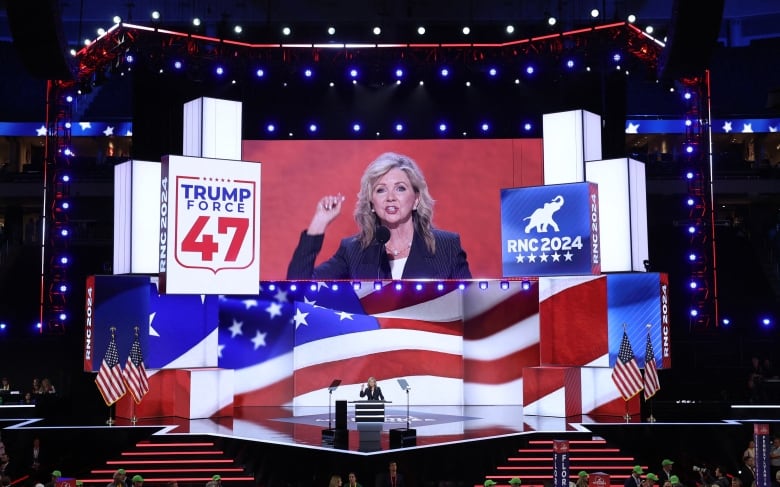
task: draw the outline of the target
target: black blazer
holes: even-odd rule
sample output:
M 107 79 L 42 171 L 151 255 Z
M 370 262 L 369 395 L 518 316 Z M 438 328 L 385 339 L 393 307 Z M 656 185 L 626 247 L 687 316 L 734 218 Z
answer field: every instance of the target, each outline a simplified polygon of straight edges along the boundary
M 303 231 L 288 268 L 287 279 L 391 279 L 392 275 L 387 257 L 382 245 L 375 241 L 364 250 L 355 236 L 343 239 L 335 255 L 315 268 L 315 260 L 322 246 L 324 235 L 309 236 Z M 423 239 L 415 233 L 408 259 L 404 268 L 402 278 L 407 279 L 426 278 L 431 279 L 470 279 L 471 275 L 466 258 L 466 253 L 461 247 L 459 234 L 434 229 L 433 233 L 436 241 L 436 250 L 435 255 L 429 252 Z
M 367 396 L 367 400 L 380 400 L 384 401 L 384 397 L 380 387 L 376 386 L 373 391 L 368 387 L 363 390 L 361 390 L 360 395 L 361 398 Z

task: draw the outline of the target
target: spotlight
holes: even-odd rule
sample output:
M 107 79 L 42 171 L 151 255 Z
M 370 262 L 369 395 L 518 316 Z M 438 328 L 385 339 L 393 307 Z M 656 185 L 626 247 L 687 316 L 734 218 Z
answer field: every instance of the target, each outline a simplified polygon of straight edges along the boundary
M 268 124 L 266 127 L 267 132 L 272 133 L 276 130 L 276 128 L 274 124 Z
M 591 10 L 590 13 L 591 18 L 595 19 L 599 17 L 600 13 L 598 9 L 595 8 Z
M 481 129 L 483 132 L 487 132 L 489 129 L 489 124 L 485 123 L 482 123 L 481 125 Z
M 532 124 L 527 122 L 523 125 L 523 129 L 526 131 L 531 131 L 532 129 Z
M 690 315 L 691 317 L 695 317 L 698 316 L 699 313 L 697 309 L 691 309 L 690 311 Z
M 729 326 L 731 323 L 730 319 L 726 317 L 722 319 L 722 324 L 725 326 Z
M 404 72 L 403 69 L 399 68 L 398 67 L 395 71 L 395 77 L 398 79 L 402 78 L 404 76 Z
M 497 74 L 497 69 L 495 68 L 490 68 L 488 72 L 488 73 L 491 77 L 495 77 Z
M 535 71 L 535 68 L 532 66 L 530 65 L 526 67 L 525 71 L 528 75 L 532 75 Z
M 174 68 L 178 70 L 180 70 L 182 67 L 182 62 L 177 60 L 177 61 L 174 62 Z
M 424 288 L 423 287 L 422 283 L 416 283 L 415 286 L 415 290 L 420 291 Z
M 509 287 L 509 282 L 505 281 L 501 281 L 500 284 L 500 289 L 504 290 L 508 290 L 510 286 Z
M 290 291 L 297 291 L 297 285 L 296 283 L 292 283 L 289 288 Z
M 636 22 L 636 15 L 633 14 L 629 14 L 627 18 L 627 21 L 632 24 Z
M 360 290 L 362 286 L 362 283 L 359 281 L 354 281 L 352 284 L 353 289 L 356 291 Z
M 197 17 L 194 17 L 192 21 L 193 26 L 198 27 L 201 25 L 201 19 Z
M 575 67 L 575 63 L 574 60 L 570 59 L 569 58 L 566 62 L 566 66 L 568 69 L 572 69 Z
M 328 35 L 332 36 L 335 35 L 336 31 L 334 27 L 333 26 L 329 26 L 327 30 Z
M 64 313 L 60 313 L 59 316 L 59 320 L 62 321 L 66 320 L 67 319 L 67 315 Z
M 399 133 L 403 131 L 404 127 L 401 123 L 397 123 L 394 128 L 395 128 L 395 131 Z
M 305 69 L 304 72 L 304 76 L 308 78 L 311 78 L 313 74 L 312 70 L 310 69 Z
M 513 34 L 515 31 L 515 29 L 513 25 L 507 25 L 505 28 L 506 33 L 509 34 Z
M 421 26 L 417 28 L 417 33 L 422 36 L 423 35 L 426 33 L 426 28 L 423 26 Z
M 761 319 L 761 324 L 764 326 L 769 326 L 772 324 L 772 320 L 770 318 L 766 317 L 765 317 Z
M 442 68 L 440 71 L 440 75 L 445 78 L 449 76 L 449 69 L 447 68 Z
M 349 76 L 354 79 L 358 77 L 358 73 L 357 69 L 353 68 L 349 70 Z
M 62 293 L 64 293 L 68 291 L 68 288 L 66 284 L 61 284 L 59 288 L 59 291 Z
M 224 73 L 224 69 L 222 66 L 218 66 L 217 68 L 216 66 L 215 72 L 218 76 L 222 76 Z
M 444 284 L 442 283 L 438 283 L 437 285 L 437 289 L 438 291 L 442 291 L 444 288 Z
M 312 291 L 317 291 L 317 284 L 315 283 L 311 283 L 309 289 Z
M 282 34 L 285 36 L 290 36 L 291 34 L 291 28 L 286 26 L 282 28 Z
M 548 26 L 550 26 L 551 27 L 556 25 L 557 24 L 557 20 L 555 17 L 551 16 L 547 19 Z
M 439 132 L 443 133 L 447 131 L 447 125 L 444 123 L 440 123 L 438 127 L 439 131 Z
M 403 287 L 401 282 L 396 282 L 394 286 L 396 291 L 401 291 Z
M 480 281 L 479 284 L 479 288 L 482 290 L 486 290 L 488 287 L 488 283 L 485 281 Z
M 309 125 L 309 132 L 313 133 L 317 132 L 318 128 L 319 127 L 315 124 L 313 123 Z
M 360 132 L 361 128 L 361 125 L 358 123 L 354 123 L 352 127 L 353 131 L 353 132 L 357 133 Z
M 241 25 L 235 25 L 233 30 L 235 34 L 241 34 L 243 31 L 243 29 Z
M 381 290 L 382 286 L 382 282 L 380 281 L 375 281 L 374 284 L 374 290 Z
M 375 26 L 372 31 L 374 35 L 378 36 L 379 35 L 380 35 L 382 31 L 380 27 L 379 26 Z
M 122 21 L 121 17 L 117 15 L 118 16 L 114 16 L 113 19 L 112 18 L 114 24 L 120 24 Z
M 262 68 L 258 68 L 255 73 L 258 78 L 260 78 L 264 77 L 265 74 L 263 69 Z
M 688 260 L 691 262 L 695 262 L 697 257 L 695 253 L 690 253 L 688 257 Z
M 469 35 L 470 33 L 470 28 L 468 26 L 464 26 L 462 29 L 462 33 L 465 35 Z
M 690 180 L 693 179 L 694 175 L 695 174 L 691 171 L 687 171 L 685 175 L 686 179 Z
M 155 20 L 159 20 L 161 16 L 161 15 L 159 11 L 155 10 L 156 11 L 152 11 L 151 16 L 152 19 Z
M 525 281 L 521 281 L 521 289 L 525 291 L 529 290 L 531 286 L 530 282 L 523 280 Z

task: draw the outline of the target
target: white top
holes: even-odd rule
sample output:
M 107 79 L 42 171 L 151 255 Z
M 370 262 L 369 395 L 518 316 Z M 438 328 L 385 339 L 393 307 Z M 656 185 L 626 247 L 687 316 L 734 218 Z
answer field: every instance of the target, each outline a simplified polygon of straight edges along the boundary
M 409 257 L 403 258 L 390 260 L 391 275 L 393 279 L 401 279 L 403 274 L 404 267 Z

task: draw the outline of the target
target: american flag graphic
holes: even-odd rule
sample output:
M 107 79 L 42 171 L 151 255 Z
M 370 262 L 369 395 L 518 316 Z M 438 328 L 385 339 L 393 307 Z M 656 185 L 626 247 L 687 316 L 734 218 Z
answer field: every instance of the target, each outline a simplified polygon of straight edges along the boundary
M 140 403 L 143 398 L 149 390 L 148 378 L 143 361 L 140 343 L 137 333 L 130 350 L 123 372 L 123 377 L 128 389 L 136 403 Z
M 648 332 L 646 344 L 644 376 L 644 395 L 645 399 L 648 399 L 657 393 L 660 388 L 660 384 L 656 364 L 650 333 Z
M 624 331 L 617 359 L 611 375 L 612 379 L 624 400 L 628 400 L 642 390 L 643 384 L 641 372 L 638 366 L 626 332 Z
M 300 406 L 328 404 L 327 386 L 336 378 L 343 382 L 332 399 L 358 400 L 361 385 L 370 376 L 376 377 L 387 400 L 401 404 L 407 401 L 406 393 L 396 382 L 402 378 L 409 382 L 414 404 L 469 404 L 467 395 L 487 397 L 470 403 L 522 404 L 522 367 L 538 365 L 538 294 L 516 288 L 483 290 L 472 283 L 462 290 L 454 282 L 439 289 L 435 283 L 426 283 L 417 288 L 417 283 L 407 281 L 399 285 L 412 289 L 397 290 L 396 283 L 387 283 L 380 289 L 374 289 L 373 283 L 363 282 L 358 291 L 349 283 L 301 283 L 296 287 L 263 285 L 259 295 L 251 298 L 222 296 L 219 311 L 219 367 L 235 369 L 235 406 L 290 404 Z M 464 330 L 464 323 L 470 325 L 471 331 Z M 479 300 L 469 298 L 479 292 Z
M 125 385 L 123 381 L 121 368 L 119 364 L 119 357 L 114 334 L 112 330 L 111 338 L 102 363 L 95 380 L 99 390 L 104 399 L 106 405 L 110 406 L 120 399 L 125 395 L 126 391 Z

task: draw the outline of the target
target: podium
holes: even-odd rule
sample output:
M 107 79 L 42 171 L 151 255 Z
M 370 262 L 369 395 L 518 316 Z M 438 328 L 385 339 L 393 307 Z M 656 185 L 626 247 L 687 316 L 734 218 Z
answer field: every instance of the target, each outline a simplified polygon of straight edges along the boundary
M 385 416 L 385 404 L 391 401 L 362 400 L 364 401 L 353 401 L 355 409 L 355 419 L 359 435 L 359 451 L 364 452 L 369 452 L 381 450 L 380 440 Z

